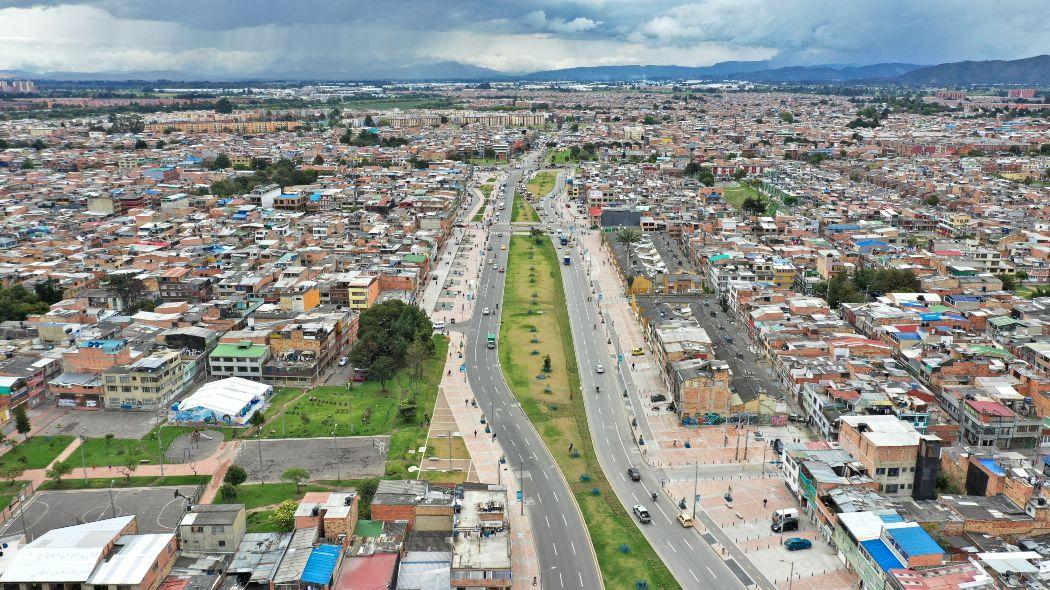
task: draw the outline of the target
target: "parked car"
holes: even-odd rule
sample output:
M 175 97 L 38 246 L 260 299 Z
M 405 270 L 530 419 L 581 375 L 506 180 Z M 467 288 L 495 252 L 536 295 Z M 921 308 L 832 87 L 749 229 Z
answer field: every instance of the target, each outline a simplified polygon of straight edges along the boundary
M 634 356 L 640 356 L 644 355 L 644 352 L 642 348 L 635 348 L 631 350 L 631 355 Z
M 779 533 L 793 531 L 797 531 L 799 527 L 799 521 L 794 518 L 790 518 L 775 522 L 771 526 L 772 532 Z
M 639 522 L 644 524 L 651 523 L 651 515 L 644 506 L 638 505 L 633 506 L 633 513 L 637 518 Z
M 662 402 L 667 400 L 666 395 L 662 394 L 652 394 L 650 397 L 651 402 Z
M 350 359 L 346 356 L 340 358 L 338 362 L 338 366 L 342 367 L 347 365 Z
M 629 467 L 627 470 L 627 475 L 631 481 L 640 481 L 641 477 L 639 469 L 634 467 Z
M 812 547 L 812 543 L 809 539 L 797 538 L 791 538 L 785 541 L 784 545 L 789 551 L 793 551 L 809 549 Z

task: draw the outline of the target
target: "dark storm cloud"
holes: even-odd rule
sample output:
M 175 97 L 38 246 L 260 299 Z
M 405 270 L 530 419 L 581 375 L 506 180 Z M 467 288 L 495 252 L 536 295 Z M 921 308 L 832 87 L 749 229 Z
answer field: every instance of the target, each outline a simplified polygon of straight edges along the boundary
M 378 1 L 286 0 L 12 0 L 0 1 L 0 68 L 106 70 L 165 69 L 220 73 L 302 70 L 354 72 L 367 68 L 451 60 L 510 71 L 616 63 L 669 63 L 703 65 L 727 59 L 771 59 L 778 64 L 908 62 L 929 63 L 967 59 L 1017 58 L 1046 52 L 1050 46 L 1050 1 L 1046 0 L 614 0 L 389 0 Z

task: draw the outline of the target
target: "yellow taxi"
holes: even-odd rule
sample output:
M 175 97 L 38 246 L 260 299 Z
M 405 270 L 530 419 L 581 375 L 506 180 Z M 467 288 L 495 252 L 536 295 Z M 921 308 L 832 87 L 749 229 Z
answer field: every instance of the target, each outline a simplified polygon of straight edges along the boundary
M 635 348 L 631 350 L 631 355 L 634 356 L 640 356 L 644 355 L 644 352 L 642 348 Z

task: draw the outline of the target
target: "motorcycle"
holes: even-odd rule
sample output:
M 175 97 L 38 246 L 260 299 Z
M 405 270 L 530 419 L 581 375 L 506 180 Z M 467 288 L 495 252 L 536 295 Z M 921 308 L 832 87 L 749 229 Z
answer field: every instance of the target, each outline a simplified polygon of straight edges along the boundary
M 656 492 L 652 492 L 651 495 L 652 501 L 655 502 L 657 501 L 658 496 Z

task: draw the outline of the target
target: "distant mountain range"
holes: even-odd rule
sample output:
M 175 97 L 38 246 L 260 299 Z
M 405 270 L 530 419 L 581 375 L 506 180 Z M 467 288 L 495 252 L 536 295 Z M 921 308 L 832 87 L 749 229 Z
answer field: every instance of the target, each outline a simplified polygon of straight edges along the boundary
M 1050 86 L 1050 54 L 1009 61 L 968 61 L 926 66 L 906 63 L 881 63 L 861 66 L 834 64 L 807 66 L 774 67 L 769 61 L 729 61 L 703 67 L 691 67 L 668 65 L 636 65 L 581 67 L 542 71 L 519 75 L 512 75 L 486 68 L 450 61 L 445 61 L 370 71 L 340 72 L 277 72 L 249 78 L 256 81 L 357 80 L 390 81 L 526 81 L 617 82 L 661 81 L 671 80 L 746 81 L 762 83 L 807 83 L 917 85 L 970 85 L 1015 84 L 1030 86 Z M 218 82 L 245 81 L 244 77 L 219 77 L 168 71 L 150 71 L 95 73 L 60 72 L 40 73 L 11 70 L 0 72 L 0 76 L 58 81 L 152 80 L 193 81 L 208 80 Z

